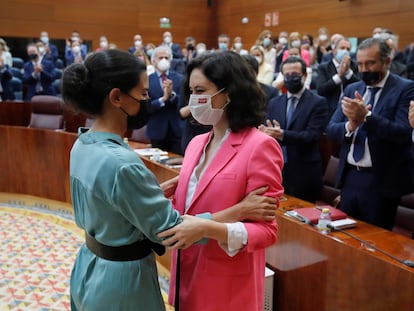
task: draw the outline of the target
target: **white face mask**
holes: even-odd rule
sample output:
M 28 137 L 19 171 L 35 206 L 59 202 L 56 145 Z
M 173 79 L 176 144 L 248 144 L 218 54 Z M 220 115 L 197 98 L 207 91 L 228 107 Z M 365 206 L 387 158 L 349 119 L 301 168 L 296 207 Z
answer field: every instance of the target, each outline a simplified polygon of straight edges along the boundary
M 106 41 L 101 41 L 100 43 L 100 47 L 103 48 L 107 48 L 108 46 L 108 42 Z
M 160 60 L 157 65 L 158 69 L 162 72 L 163 72 L 167 71 L 170 67 L 170 62 L 164 58 Z
M 74 46 L 72 49 L 72 51 L 76 54 L 80 52 L 80 46 Z
M 172 38 L 170 36 L 166 36 L 165 38 L 164 36 L 164 43 L 168 44 L 172 42 Z
M 49 40 L 50 39 L 46 36 L 41 36 L 40 39 L 44 44 L 48 44 Z
M 299 48 L 301 45 L 301 41 L 299 40 L 294 40 L 291 42 L 291 46 L 297 48 Z
M 139 48 L 142 44 L 142 41 L 140 40 L 136 40 L 134 43 L 135 47 Z
M 235 49 L 240 50 L 242 47 L 242 43 L 238 42 L 237 41 L 234 45 Z
M 223 91 L 226 88 L 224 88 L 211 95 L 206 94 L 200 95 L 190 95 L 189 106 L 191 113 L 195 120 L 204 125 L 214 125 L 218 123 L 222 117 L 222 115 L 227 104 L 221 109 L 213 108 L 211 104 L 212 97 L 213 97 Z
M 279 42 L 280 44 L 285 45 L 289 42 L 288 41 L 285 37 L 281 37 L 280 39 L 279 37 Z
M 42 54 L 40 55 L 44 54 L 45 50 L 45 48 L 43 47 L 39 47 L 38 49 L 40 54 Z
M 255 58 L 257 61 L 260 66 L 262 62 L 262 57 L 258 56 L 255 56 Z

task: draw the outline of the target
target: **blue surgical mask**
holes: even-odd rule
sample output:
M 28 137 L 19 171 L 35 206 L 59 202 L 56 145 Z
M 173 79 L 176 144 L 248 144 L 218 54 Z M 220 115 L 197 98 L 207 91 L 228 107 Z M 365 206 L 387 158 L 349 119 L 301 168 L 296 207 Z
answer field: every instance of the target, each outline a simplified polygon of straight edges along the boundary
M 271 44 L 271 42 L 270 38 L 264 38 L 263 43 L 264 46 L 267 47 Z
M 226 43 L 221 42 L 220 44 L 219 42 L 219 49 L 222 50 L 227 50 L 228 48 L 228 44 Z
M 338 50 L 337 50 L 336 54 L 336 58 L 339 63 L 341 62 L 344 56 L 348 56 L 350 54 L 348 50 L 344 49 L 340 49 Z

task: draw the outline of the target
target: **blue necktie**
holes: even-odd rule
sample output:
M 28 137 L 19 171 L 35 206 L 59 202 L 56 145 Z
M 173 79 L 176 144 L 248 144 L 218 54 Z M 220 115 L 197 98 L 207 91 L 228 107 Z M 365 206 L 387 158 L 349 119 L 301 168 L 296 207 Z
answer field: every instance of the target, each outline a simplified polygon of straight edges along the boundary
M 359 128 L 357 134 L 355 138 L 354 145 L 353 157 L 355 161 L 356 162 L 357 162 L 362 159 L 363 156 L 365 151 L 365 142 L 367 135 L 367 133 L 364 128 L 364 124 L 362 124 Z M 373 87 L 368 89 L 370 92 L 370 96 L 369 100 L 368 105 L 371 105 L 371 111 L 373 111 L 373 109 L 375 102 L 375 97 L 376 93 L 382 88 L 377 87 Z
M 293 113 L 295 109 L 295 99 L 297 99 L 293 96 L 291 96 L 288 100 L 287 110 L 286 121 L 286 129 L 290 124 L 292 119 Z
M 294 110 L 295 110 L 295 102 L 296 98 L 294 96 L 290 96 L 292 97 L 288 98 L 287 105 L 286 124 L 285 129 L 287 129 L 289 125 L 290 125 Z M 288 162 L 287 155 L 287 151 L 286 146 L 282 146 L 282 150 L 285 164 Z

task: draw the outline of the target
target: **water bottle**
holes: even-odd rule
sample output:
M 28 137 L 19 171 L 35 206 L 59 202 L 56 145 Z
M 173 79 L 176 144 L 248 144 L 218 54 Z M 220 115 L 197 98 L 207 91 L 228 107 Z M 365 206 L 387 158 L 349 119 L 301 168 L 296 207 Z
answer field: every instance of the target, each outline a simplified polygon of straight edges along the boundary
M 155 148 L 154 151 L 152 158 L 153 161 L 160 162 L 161 158 L 161 150 L 157 148 Z
M 317 227 L 319 231 L 323 234 L 327 234 L 331 231 L 330 230 L 328 227 L 328 226 L 331 222 L 330 212 L 328 208 L 323 208 L 319 217 Z

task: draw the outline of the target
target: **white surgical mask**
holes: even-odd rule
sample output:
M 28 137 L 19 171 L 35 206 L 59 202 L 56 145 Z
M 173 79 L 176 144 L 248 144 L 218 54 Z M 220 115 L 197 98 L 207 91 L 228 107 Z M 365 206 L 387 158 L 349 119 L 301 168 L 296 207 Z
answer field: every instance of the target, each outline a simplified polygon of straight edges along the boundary
M 234 45 L 235 49 L 240 50 L 242 47 L 242 43 L 238 42 L 236 43 L 234 43 Z
M 74 46 L 72 49 L 73 53 L 77 54 L 78 53 L 80 52 L 80 46 Z
M 38 49 L 40 54 L 43 55 L 45 51 L 45 48 L 43 47 L 39 47 Z
M 164 43 L 168 44 L 171 43 L 172 40 L 170 36 L 166 36 L 165 38 L 164 36 Z
M 319 36 L 319 40 L 324 41 L 326 41 L 328 39 L 327 36 L 328 35 L 322 34 L 320 35 Z
M 139 48 L 142 44 L 142 41 L 140 40 L 136 40 L 134 43 L 135 47 Z
M 170 67 L 170 62 L 164 58 L 160 60 L 157 65 L 158 69 L 162 72 L 163 72 L 167 71 Z
M 195 120 L 204 125 L 214 125 L 218 123 L 222 117 L 222 115 L 227 104 L 221 109 L 213 108 L 211 103 L 212 97 L 218 94 L 224 90 L 224 88 L 211 95 L 206 94 L 198 95 L 190 95 L 189 106 L 191 113 Z
M 106 41 L 101 41 L 100 43 L 100 47 L 103 48 L 107 48 L 108 46 L 108 42 Z
M 299 40 L 294 40 L 291 42 L 291 46 L 295 48 L 299 48 L 301 45 L 301 41 Z
M 270 46 L 271 42 L 270 38 L 264 38 L 263 41 L 263 45 L 266 47 Z
M 279 42 L 280 44 L 285 45 L 289 42 L 288 41 L 285 37 L 281 37 L 280 39 L 279 37 Z
M 262 57 L 258 56 L 255 56 L 255 58 L 257 61 L 260 66 L 262 62 Z

